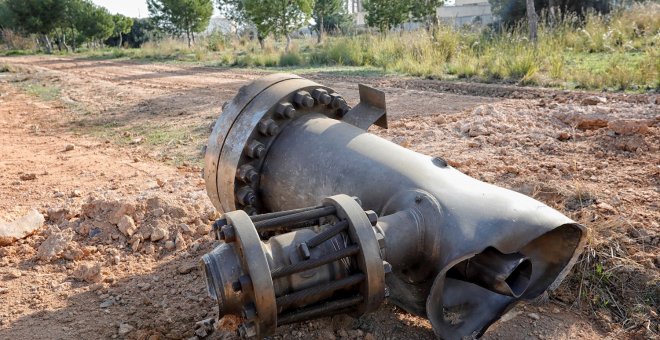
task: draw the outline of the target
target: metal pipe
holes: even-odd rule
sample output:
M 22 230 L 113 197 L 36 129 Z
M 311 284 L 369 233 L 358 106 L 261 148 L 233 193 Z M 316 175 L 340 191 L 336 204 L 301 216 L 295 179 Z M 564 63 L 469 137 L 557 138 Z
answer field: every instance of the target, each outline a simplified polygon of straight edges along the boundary
M 254 225 L 257 230 L 261 231 L 285 226 L 319 218 L 325 216 L 333 214 L 336 210 L 334 206 L 325 206 L 315 209 L 307 210 L 273 218 L 255 222 Z
M 348 221 L 343 220 L 326 229 L 309 240 L 305 242 L 309 248 L 314 248 L 338 234 L 348 228 Z
M 305 305 L 317 301 L 319 296 L 334 292 L 343 289 L 350 287 L 364 281 L 365 275 L 360 273 L 338 280 L 321 285 L 312 287 L 299 291 L 294 292 L 277 298 L 276 300 L 279 311 L 284 310 L 293 305 Z
M 335 252 L 331 253 L 319 258 L 302 261 L 286 266 L 275 269 L 271 271 L 271 277 L 275 279 L 301 272 L 327 264 L 338 260 L 347 257 L 357 254 L 360 248 L 358 245 L 352 245 Z
M 279 211 L 270 213 L 251 216 L 250 217 L 253 223 L 254 222 L 258 222 L 274 218 L 288 215 L 313 210 L 315 210 L 324 207 L 322 206 L 315 206 L 313 207 L 309 207 L 296 209 L 285 211 Z
M 299 311 L 283 315 L 278 318 L 278 326 L 284 325 L 297 322 L 311 319 L 327 315 L 337 314 L 337 312 L 342 311 L 349 307 L 358 305 L 365 299 L 361 296 L 353 296 L 355 297 L 346 298 L 326 303 L 319 306 L 315 306 L 303 309 Z

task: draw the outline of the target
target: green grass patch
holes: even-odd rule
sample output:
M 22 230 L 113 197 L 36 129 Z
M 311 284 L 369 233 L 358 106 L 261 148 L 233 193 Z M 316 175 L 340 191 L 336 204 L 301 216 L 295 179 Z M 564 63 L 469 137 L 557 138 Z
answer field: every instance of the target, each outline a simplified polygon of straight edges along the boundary
M 48 101 L 54 100 L 59 98 L 61 93 L 61 89 L 57 86 L 41 84 L 37 83 L 28 83 L 23 86 L 23 90 L 30 95 L 37 97 L 43 100 Z

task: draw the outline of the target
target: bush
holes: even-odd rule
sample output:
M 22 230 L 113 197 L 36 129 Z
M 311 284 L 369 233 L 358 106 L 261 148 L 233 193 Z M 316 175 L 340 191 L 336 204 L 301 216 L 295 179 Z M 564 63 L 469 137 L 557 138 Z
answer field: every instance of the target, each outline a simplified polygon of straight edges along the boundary
M 298 52 L 293 51 L 291 52 L 286 52 L 282 54 L 281 55 L 279 61 L 279 66 L 285 67 L 294 66 L 299 66 L 303 64 L 303 59 Z

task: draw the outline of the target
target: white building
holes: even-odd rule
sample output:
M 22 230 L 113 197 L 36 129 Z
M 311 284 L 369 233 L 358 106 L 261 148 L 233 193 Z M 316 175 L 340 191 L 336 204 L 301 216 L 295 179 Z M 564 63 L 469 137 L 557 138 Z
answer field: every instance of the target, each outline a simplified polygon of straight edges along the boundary
M 474 24 L 491 24 L 494 20 L 490 3 L 486 0 L 456 0 L 454 6 L 442 6 L 437 9 L 437 15 L 439 20 L 458 26 Z
M 459 26 L 467 24 L 491 24 L 494 20 L 491 10 L 491 6 L 488 0 L 456 0 L 452 2 L 447 0 L 446 5 L 439 7 L 436 12 L 439 20 L 445 22 Z M 365 17 L 367 13 L 363 8 L 361 0 L 347 0 L 347 5 L 349 13 L 353 15 L 355 25 L 361 27 L 366 25 Z M 418 27 L 414 25 L 407 25 L 411 27 Z

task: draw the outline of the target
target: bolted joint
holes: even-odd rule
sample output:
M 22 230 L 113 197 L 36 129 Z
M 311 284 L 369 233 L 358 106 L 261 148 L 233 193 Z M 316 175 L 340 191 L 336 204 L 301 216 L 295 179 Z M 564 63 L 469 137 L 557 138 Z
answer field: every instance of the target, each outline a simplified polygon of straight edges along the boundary
M 298 245 L 298 250 L 299 254 L 303 260 L 306 260 L 310 259 L 311 255 L 309 248 L 306 242 L 303 242 Z
M 245 183 L 249 184 L 253 184 L 257 182 L 259 179 L 259 174 L 256 170 L 252 165 L 247 164 L 242 166 L 237 170 L 237 175 L 236 177 Z
M 378 216 L 376 212 L 372 210 L 365 211 L 365 212 L 372 226 L 376 226 L 376 225 L 378 221 Z
M 261 143 L 257 141 L 252 141 L 246 146 L 245 151 L 248 156 L 255 159 L 259 159 L 263 157 L 265 154 L 266 150 L 265 146 Z
M 334 94 L 330 95 L 331 99 L 330 106 L 333 109 L 337 110 L 340 115 L 341 116 L 342 116 L 347 112 L 349 111 L 349 107 L 347 103 L 343 97 L 338 94 Z
M 256 307 L 253 302 L 252 304 L 251 302 L 244 305 L 242 310 L 242 314 L 245 319 L 249 321 L 251 321 L 255 319 L 257 315 L 257 312 Z
M 254 205 L 257 201 L 257 197 L 254 191 L 251 187 L 247 187 L 240 188 L 236 195 L 239 203 L 244 206 Z
M 220 235 L 221 230 L 223 226 L 227 225 L 227 220 L 226 218 L 222 218 L 217 220 L 212 224 L 212 228 L 215 235 L 216 240 L 219 240 L 221 236 Z
M 279 127 L 277 123 L 271 119 L 269 118 L 262 120 L 258 125 L 258 130 L 264 135 L 270 136 L 274 136 L 278 134 L 279 132 Z
M 325 105 L 331 104 L 332 98 L 325 89 L 317 89 L 312 92 L 312 96 L 318 104 Z
M 238 335 L 242 338 L 251 338 L 256 336 L 257 335 L 256 331 L 256 327 L 253 322 L 248 322 L 250 323 L 245 323 L 240 325 L 238 329 Z
M 294 117 L 296 111 L 292 104 L 290 103 L 279 103 L 276 108 L 276 114 L 278 118 L 286 119 L 290 119 Z
M 306 91 L 298 91 L 294 96 L 294 102 L 298 107 L 303 108 L 310 108 L 314 106 L 315 102 L 313 97 Z
M 226 243 L 231 243 L 236 241 L 236 236 L 235 229 L 233 225 L 226 225 L 221 228 L 221 229 L 219 233 L 219 238 Z

